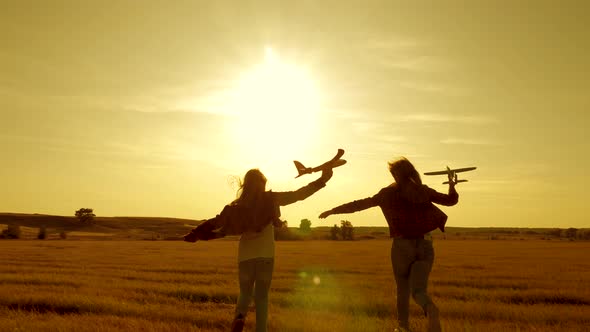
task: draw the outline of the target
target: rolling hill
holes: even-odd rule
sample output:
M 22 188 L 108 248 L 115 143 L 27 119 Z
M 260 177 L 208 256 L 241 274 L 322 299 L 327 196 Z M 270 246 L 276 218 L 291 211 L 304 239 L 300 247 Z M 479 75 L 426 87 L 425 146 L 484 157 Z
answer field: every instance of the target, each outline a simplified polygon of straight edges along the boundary
M 56 236 L 63 232 L 68 233 L 68 238 L 77 237 L 83 238 L 150 239 L 177 239 L 201 222 L 196 220 L 171 218 L 145 217 L 95 217 L 92 223 L 80 223 L 76 217 L 34 214 L 0 213 L 0 223 L 2 229 L 9 225 L 19 225 L 23 230 L 24 238 L 31 237 L 31 231 L 33 239 L 37 236 L 39 227 L 46 227 L 48 234 Z

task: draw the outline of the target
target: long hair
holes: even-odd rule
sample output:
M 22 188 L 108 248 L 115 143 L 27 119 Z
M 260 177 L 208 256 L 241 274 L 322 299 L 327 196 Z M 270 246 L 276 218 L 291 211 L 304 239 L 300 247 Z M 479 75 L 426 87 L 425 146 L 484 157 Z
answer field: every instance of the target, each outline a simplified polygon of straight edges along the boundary
M 263 173 L 258 169 L 250 169 L 245 175 L 243 181 L 239 179 L 239 189 L 238 187 L 236 198 L 233 202 L 233 204 L 238 204 L 253 207 L 265 191 L 265 187 L 267 180 Z
M 396 182 L 401 186 L 406 186 L 407 184 L 414 183 L 418 185 L 422 185 L 422 182 L 419 174 L 413 165 L 409 160 L 404 157 L 400 157 L 400 158 L 388 163 L 390 172 L 394 178 Z
M 271 211 L 269 198 L 270 196 L 266 195 L 265 187 L 267 180 L 263 173 L 258 169 L 250 169 L 245 175 L 243 180 L 238 180 L 239 186 L 237 193 L 237 198 L 230 204 L 238 209 L 233 211 L 239 211 L 238 216 L 234 216 L 231 221 L 232 225 L 227 225 L 231 228 L 243 231 L 259 231 L 271 221 L 269 215 Z

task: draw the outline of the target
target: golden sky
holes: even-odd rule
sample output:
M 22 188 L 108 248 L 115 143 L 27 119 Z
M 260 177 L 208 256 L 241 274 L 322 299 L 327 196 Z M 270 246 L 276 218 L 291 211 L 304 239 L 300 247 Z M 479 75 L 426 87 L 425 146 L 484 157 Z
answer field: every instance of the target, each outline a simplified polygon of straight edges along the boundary
M 236 195 L 227 178 L 240 175 L 257 166 L 269 177 L 268 188 L 276 191 L 293 190 L 315 179 L 316 174 L 297 178 L 292 159 L 313 167 L 332 157 L 342 147 L 349 164 L 337 169 L 327 187 L 305 201 L 282 209 L 284 218 L 294 227 L 304 218 L 312 219 L 313 226 L 330 225 L 346 218 L 356 225 L 387 225 L 378 209 L 317 220 L 319 212 L 352 200 L 371 196 L 392 181 L 386 162 L 400 155 L 408 157 L 421 173 L 451 167 L 478 166 L 476 171 L 459 175 L 471 181 L 458 186 L 460 205 L 444 209 L 449 215 L 448 226 L 549 227 L 590 227 L 586 206 L 588 188 L 590 107 L 590 35 L 587 21 L 589 5 L 581 1 L 443 1 L 421 2 L 357 1 L 3 1 L 0 5 L 0 211 L 69 215 L 81 207 L 92 207 L 99 216 L 157 216 L 202 219 L 215 215 Z M 425 184 L 444 192 L 443 177 L 422 177 Z

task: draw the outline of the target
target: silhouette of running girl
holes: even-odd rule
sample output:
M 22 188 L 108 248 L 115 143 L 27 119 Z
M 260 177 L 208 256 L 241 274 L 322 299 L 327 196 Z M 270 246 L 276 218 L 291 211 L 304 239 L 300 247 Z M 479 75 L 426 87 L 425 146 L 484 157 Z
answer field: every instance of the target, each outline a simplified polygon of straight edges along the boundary
M 458 194 L 455 189 L 457 178 L 449 174 L 449 187 L 448 194 L 440 193 L 422 184 L 420 176 L 413 165 L 404 157 L 389 163 L 389 170 L 395 180 L 392 184 L 382 189 L 374 196 L 344 204 L 320 214 L 319 218 L 325 218 L 333 214 L 351 213 L 377 206 L 380 207 L 388 223 L 390 235 L 393 239 L 391 254 L 392 265 L 397 288 L 397 304 L 398 322 L 400 329 L 409 329 L 409 298 L 411 293 L 416 303 L 421 306 L 428 318 L 428 331 L 440 331 L 439 311 L 427 293 L 428 278 L 434 261 L 434 252 L 431 238 L 429 232 L 439 227 L 443 232 L 447 216 L 439 209 L 433 203 L 449 206 L 455 205 L 458 201 Z
M 238 251 L 239 286 L 240 290 L 231 331 L 236 332 L 242 331 L 253 294 L 256 310 L 256 332 L 263 332 L 267 330 L 268 303 L 268 297 L 274 265 L 275 246 L 274 241 L 274 226 L 282 225 L 280 218 L 280 206 L 285 206 L 304 199 L 310 196 L 325 186 L 327 181 L 332 177 L 332 168 L 327 168 L 322 171 L 321 177 L 296 191 L 282 192 L 265 191 L 265 187 L 267 179 L 259 169 L 251 169 L 246 173 L 238 191 L 237 199 L 223 209 L 221 213 L 214 218 L 208 220 L 184 236 L 185 241 L 192 242 L 217 238 L 226 235 L 241 234 Z

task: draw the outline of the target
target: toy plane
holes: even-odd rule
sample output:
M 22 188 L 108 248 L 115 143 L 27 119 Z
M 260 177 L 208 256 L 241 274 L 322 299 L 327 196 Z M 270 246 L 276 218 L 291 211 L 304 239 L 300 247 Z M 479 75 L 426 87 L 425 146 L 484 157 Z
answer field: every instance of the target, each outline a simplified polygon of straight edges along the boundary
M 454 169 L 450 169 L 447 165 L 446 170 L 442 171 L 427 172 L 423 174 L 426 175 L 446 175 L 452 177 L 454 177 L 454 182 L 457 183 L 462 182 L 466 182 L 469 180 L 463 180 L 465 179 L 459 180 L 458 181 L 456 172 L 457 173 L 475 170 L 477 168 L 475 167 L 470 167 Z M 447 185 L 450 181 L 446 181 L 442 183 Z
M 305 174 L 312 174 L 310 173 L 321 171 L 328 168 L 333 168 L 338 167 L 344 165 L 347 161 L 343 159 L 340 159 L 344 153 L 344 149 L 339 149 L 335 157 L 319 166 L 311 168 L 309 167 L 305 167 L 302 163 L 298 161 L 294 161 L 298 174 L 297 178 Z

